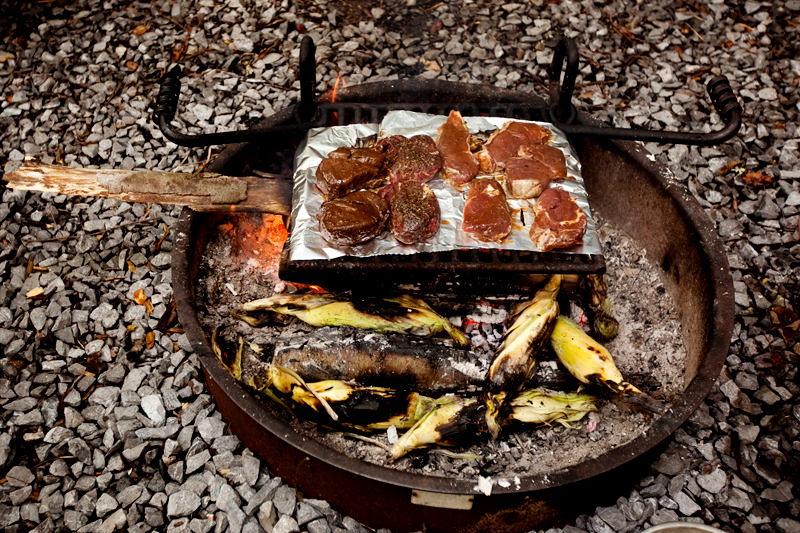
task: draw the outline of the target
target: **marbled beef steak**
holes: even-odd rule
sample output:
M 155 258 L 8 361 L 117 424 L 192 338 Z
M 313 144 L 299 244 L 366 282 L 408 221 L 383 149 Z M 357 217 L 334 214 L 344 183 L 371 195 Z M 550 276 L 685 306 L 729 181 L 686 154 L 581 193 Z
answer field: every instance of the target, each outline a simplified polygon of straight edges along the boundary
M 493 172 L 504 169 L 508 160 L 514 157 L 518 156 L 520 147 L 546 143 L 552 134 L 549 130 L 532 123 L 510 121 L 505 123 L 501 129 L 494 132 L 485 144 L 482 150 L 476 154 L 482 171 Z
M 506 179 L 505 184 L 508 195 L 515 198 L 533 198 L 539 195 L 549 186 L 552 181 L 565 178 L 567 173 L 565 156 L 561 150 L 551 145 L 531 145 L 520 147 L 518 156 L 509 159 L 506 165 Z
M 324 238 L 333 244 L 342 245 L 353 245 L 365 242 L 381 234 L 385 227 L 389 217 L 389 206 L 388 202 L 372 191 L 357 191 L 341 198 L 330 200 L 323 203 L 318 216 L 320 231 Z
M 487 242 L 499 242 L 510 233 L 512 226 L 510 211 L 502 188 L 496 180 L 489 178 L 481 178 L 472 180 L 465 207 L 462 229 L 476 240 Z
M 582 243 L 587 224 L 586 216 L 577 203 L 565 190 L 550 188 L 543 192 L 537 200 L 534 210 L 534 223 L 530 232 L 531 239 L 541 252 L 546 252 L 558 248 L 566 248 Z
M 449 115 L 447 121 L 438 130 L 439 135 L 436 142 L 437 147 L 443 158 L 442 174 L 445 180 L 450 184 L 457 187 L 469 182 L 475 177 L 479 169 L 478 161 L 470 150 L 469 137 L 469 131 L 459 111 L 452 110 Z

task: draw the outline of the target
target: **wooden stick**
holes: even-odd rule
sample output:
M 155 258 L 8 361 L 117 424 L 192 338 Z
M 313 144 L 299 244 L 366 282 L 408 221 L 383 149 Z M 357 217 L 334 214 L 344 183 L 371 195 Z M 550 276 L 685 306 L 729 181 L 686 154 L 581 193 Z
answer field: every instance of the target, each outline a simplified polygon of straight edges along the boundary
M 95 196 L 111 198 L 129 202 L 185 205 L 196 211 L 209 212 L 263 212 L 291 216 L 291 180 L 261 178 L 253 176 L 234 178 L 207 173 L 201 173 L 195 176 L 185 174 L 157 171 L 139 171 L 96 169 L 85 169 L 52 165 L 36 162 L 25 162 L 18 170 L 2 176 L 9 188 L 81 196 Z M 217 192 L 214 187 L 226 189 L 231 184 L 241 187 L 246 185 L 246 198 L 240 201 L 227 201 L 223 203 L 213 203 L 215 193 L 224 198 L 225 191 Z

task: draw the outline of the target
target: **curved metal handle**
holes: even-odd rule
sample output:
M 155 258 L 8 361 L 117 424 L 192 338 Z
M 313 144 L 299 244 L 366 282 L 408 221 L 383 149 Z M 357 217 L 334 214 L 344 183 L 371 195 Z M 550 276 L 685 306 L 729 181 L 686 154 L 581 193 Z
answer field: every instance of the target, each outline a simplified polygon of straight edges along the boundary
M 252 141 L 303 133 L 311 128 L 325 126 L 319 116 L 319 110 L 314 98 L 314 89 L 316 77 L 315 68 L 315 46 L 311 37 L 305 36 L 301 42 L 300 57 L 300 66 L 301 98 L 299 103 L 295 105 L 294 115 L 298 124 L 274 127 L 256 127 L 244 130 L 196 135 L 190 135 L 179 132 L 169 124 L 174 119 L 177 109 L 181 87 L 181 68 L 177 66 L 168 71 L 162 80 L 155 107 L 154 118 L 165 137 L 175 144 L 190 147 L 198 147 Z
M 550 85 L 550 117 L 553 123 L 569 135 L 601 137 L 616 139 L 621 139 L 706 146 L 720 144 L 732 138 L 740 129 L 742 109 L 735 96 L 727 78 L 723 76 L 713 77 L 707 84 L 707 91 L 714 107 L 725 125 L 721 130 L 709 133 L 690 133 L 591 126 L 578 123 L 577 110 L 571 101 L 577 76 L 579 59 L 577 47 L 572 39 L 564 38 L 557 44 L 551 65 L 548 70 Z M 565 70 L 564 65 L 565 58 L 567 63 Z M 561 80 L 563 70 L 563 83 Z

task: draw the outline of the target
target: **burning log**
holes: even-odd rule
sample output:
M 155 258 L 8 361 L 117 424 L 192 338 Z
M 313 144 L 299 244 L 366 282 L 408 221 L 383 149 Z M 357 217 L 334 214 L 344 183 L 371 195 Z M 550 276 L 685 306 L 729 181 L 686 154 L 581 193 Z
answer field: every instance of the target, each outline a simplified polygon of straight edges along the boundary
M 291 181 L 256 177 L 233 177 L 212 173 L 191 174 L 156 171 L 140 171 L 109 169 L 84 169 L 45 164 L 37 162 L 25 162 L 18 170 L 3 175 L 8 187 L 14 189 L 84 196 L 97 196 L 133 202 L 185 205 L 196 211 L 237 211 L 264 212 L 290 216 L 291 208 Z
M 467 351 L 447 346 L 415 343 L 412 339 L 400 336 L 360 335 L 354 329 L 325 327 L 316 330 L 307 336 L 297 337 L 274 346 L 273 364 L 294 370 L 307 381 L 340 380 L 392 387 L 426 394 L 477 388 L 484 377 L 479 373 L 467 371 L 473 366 Z

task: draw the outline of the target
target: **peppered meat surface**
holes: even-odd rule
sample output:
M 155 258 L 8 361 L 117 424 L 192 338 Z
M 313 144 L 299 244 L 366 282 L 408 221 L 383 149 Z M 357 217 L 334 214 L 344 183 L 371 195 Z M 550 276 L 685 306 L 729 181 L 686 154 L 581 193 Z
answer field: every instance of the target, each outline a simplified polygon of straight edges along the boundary
M 534 210 L 534 222 L 530 232 L 531 239 L 541 252 L 546 252 L 558 248 L 566 248 L 582 243 L 587 224 L 586 216 L 575 200 L 564 190 L 551 188 L 544 191 L 537 200 Z
M 384 157 L 380 151 L 365 149 L 353 149 L 342 147 L 331 152 L 328 157 L 322 160 L 316 171 L 316 186 L 322 193 L 326 200 L 337 198 L 362 188 L 371 188 L 379 186 L 383 180 L 379 173 Z
M 469 131 L 460 113 L 452 109 L 447 120 L 438 130 L 439 135 L 436 142 L 437 147 L 443 158 L 442 173 L 445 180 L 452 185 L 457 187 L 469 182 L 475 177 L 479 169 L 477 158 L 470 152 Z
M 499 242 L 508 235 L 512 227 L 511 214 L 502 188 L 496 180 L 489 178 L 480 178 L 472 181 L 465 206 L 462 229 L 477 240 L 485 242 Z
M 425 182 L 435 175 L 442 166 L 442 158 L 432 138 L 426 135 L 418 135 L 408 138 L 400 135 L 396 135 L 381 139 L 377 142 L 375 148 L 385 153 L 384 172 L 392 183 L 407 181 Z
M 439 203 L 434 193 L 428 185 L 409 181 L 398 185 L 396 191 L 390 201 L 391 216 L 390 221 L 390 230 L 397 240 L 406 244 L 411 244 L 428 239 L 436 233 L 439 227 L 441 215 Z
M 342 245 L 353 245 L 365 242 L 381 234 L 386 226 L 389 216 L 389 205 L 387 201 L 377 194 L 371 191 L 357 191 L 341 198 L 330 200 L 323 203 L 318 216 L 320 231 L 324 238 L 333 244 Z
M 532 145 L 520 147 L 518 156 L 509 159 L 506 165 L 506 191 L 509 196 L 516 198 L 532 198 L 540 195 L 549 185 L 554 180 L 565 178 L 567 173 L 565 156 L 561 150 L 551 145 Z
M 476 154 L 481 170 L 488 172 L 492 172 L 504 169 L 509 159 L 518 156 L 521 147 L 544 143 L 552 136 L 550 131 L 535 124 L 511 121 L 504 124 L 502 128 L 491 135 L 481 151 Z

